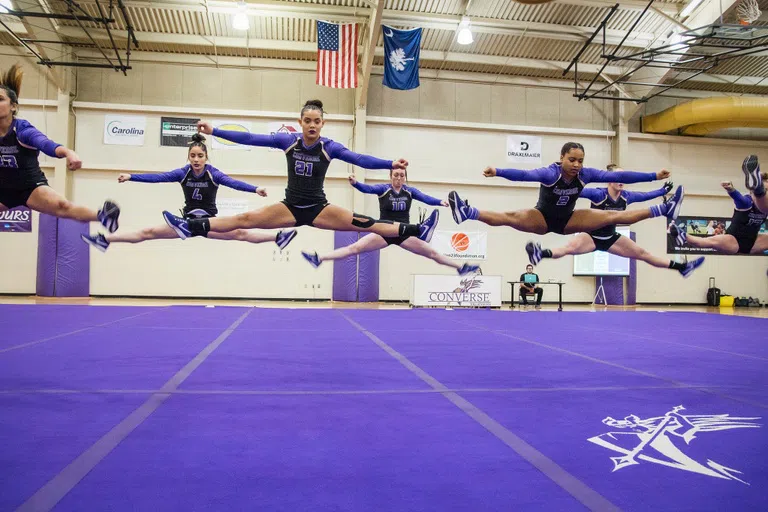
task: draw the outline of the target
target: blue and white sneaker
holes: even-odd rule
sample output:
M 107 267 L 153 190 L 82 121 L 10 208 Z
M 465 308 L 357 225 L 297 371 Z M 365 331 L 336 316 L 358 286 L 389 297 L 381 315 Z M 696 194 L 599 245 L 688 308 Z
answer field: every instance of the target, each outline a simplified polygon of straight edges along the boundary
M 471 265 L 465 262 L 461 268 L 457 270 L 457 271 L 460 276 L 464 276 L 464 275 L 477 272 L 480 269 L 479 265 Z
M 684 246 L 687 241 L 687 232 L 685 224 L 676 225 L 674 221 L 671 221 L 668 227 L 668 231 L 669 235 L 675 239 L 675 243 L 680 247 Z
M 526 244 L 525 249 L 528 255 L 531 265 L 535 266 L 541 261 L 542 257 L 542 249 L 540 243 L 530 241 Z
M 80 236 L 83 241 L 102 252 L 106 252 L 106 251 L 110 244 L 106 239 L 103 234 L 99 234 L 93 235 L 81 234 Z
M 321 265 L 322 261 L 320 260 L 318 255 L 315 251 L 315 253 L 310 253 L 303 251 L 301 253 L 304 258 L 315 268 L 317 268 Z
M 745 176 L 745 185 L 748 190 L 755 190 L 761 183 L 760 168 L 757 155 L 750 155 L 743 161 L 742 170 Z
M 172 228 L 177 234 L 181 240 L 185 240 L 187 237 L 191 236 L 191 232 L 189 228 L 188 224 L 186 220 L 180 217 L 174 215 L 167 211 L 163 211 L 163 217 L 168 226 Z
M 471 208 L 468 202 L 461 199 L 456 191 L 451 191 L 449 194 L 449 204 L 453 217 L 454 221 L 458 224 L 470 219 L 470 212 Z
M 661 206 L 663 210 L 663 215 L 669 219 L 675 221 L 679 215 L 684 197 L 684 189 L 681 184 L 676 190 L 672 197 L 665 203 Z
M 98 211 L 97 216 L 98 220 L 110 233 L 114 233 L 118 228 L 118 220 L 120 213 L 120 209 L 117 204 L 109 200 L 104 202 L 102 209 Z
M 287 230 L 280 230 L 277 234 L 275 241 L 281 251 L 287 247 L 292 240 L 297 236 L 297 231 L 294 229 Z
M 419 225 L 420 231 L 418 238 L 428 243 L 431 241 L 435 229 L 438 223 L 439 217 L 439 212 L 436 208 L 427 218 L 426 220 Z
M 687 262 L 684 268 L 680 270 L 681 275 L 685 278 L 689 277 L 690 274 L 704 263 L 705 257 L 700 257 L 692 261 Z

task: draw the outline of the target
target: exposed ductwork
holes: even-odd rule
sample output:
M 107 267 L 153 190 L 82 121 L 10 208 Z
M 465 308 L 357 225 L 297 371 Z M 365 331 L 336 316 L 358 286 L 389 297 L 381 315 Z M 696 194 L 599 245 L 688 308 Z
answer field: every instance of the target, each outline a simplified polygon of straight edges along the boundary
M 642 117 L 641 123 L 642 133 L 664 133 L 679 129 L 682 135 L 703 136 L 727 128 L 751 127 L 762 128 L 768 127 L 768 99 L 752 97 L 719 97 L 693 100 L 670 108 L 656 114 Z

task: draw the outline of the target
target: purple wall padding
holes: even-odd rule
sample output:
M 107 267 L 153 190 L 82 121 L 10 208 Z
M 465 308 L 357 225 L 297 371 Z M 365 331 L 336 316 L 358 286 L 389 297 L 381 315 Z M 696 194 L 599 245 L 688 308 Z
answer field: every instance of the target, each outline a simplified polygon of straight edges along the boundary
M 380 255 L 381 251 L 374 251 L 359 255 L 358 280 L 358 302 L 377 302 L 379 299 L 379 281 Z M 360 235 L 367 236 L 365 234 Z
M 630 274 L 626 284 L 626 305 L 636 305 L 637 277 L 637 261 L 633 258 L 630 262 Z M 631 240 L 636 241 L 636 232 L 630 232 L 630 236 Z
M 81 234 L 88 234 L 88 223 L 67 219 L 58 219 L 57 261 L 55 295 L 59 297 L 89 297 L 89 264 L 90 246 L 84 243 L 80 237 Z
M 602 282 L 606 297 L 607 305 L 624 305 L 624 300 L 623 277 L 613 276 L 602 276 Z M 597 293 L 601 281 L 601 277 L 596 277 L 595 286 L 595 290 Z M 602 304 L 602 293 L 597 297 L 596 304 Z
M 37 296 L 50 297 L 54 296 L 56 275 L 57 238 L 58 226 L 58 218 L 45 214 L 39 214 L 37 266 L 36 289 Z
M 333 281 L 332 300 L 337 301 L 342 301 L 353 302 L 357 301 L 357 256 L 351 256 L 346 258 L 334 261 L 333 272 Z M 358 240 L 358 232 L 344 232 L 336 231 L 334 234 L 334 248 L 337 249 L 352 244 Z
M 80 240 L 80 234 L 88 232 L 88 223 L 58 218 L 45 214 L 39 214 L 39 223 L 36 292 L 37 296 L 52 297 L 80 297 L 89 295 L 89 246 Z

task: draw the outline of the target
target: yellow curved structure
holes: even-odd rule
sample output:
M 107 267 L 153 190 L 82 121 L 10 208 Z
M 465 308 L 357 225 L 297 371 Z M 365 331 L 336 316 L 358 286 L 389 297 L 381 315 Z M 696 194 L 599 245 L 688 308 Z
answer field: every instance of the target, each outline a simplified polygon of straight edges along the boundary
M 674 130 L 681 129 L 681 134 L 702 136 L 724 128 L 747 127 L 768 127 L 768 99 L 752 97 L 719 97 L 713 98 L 696 99 L 649 116 L 644 116 L 641 120 L 642 129 L 643 133 L 664 133 Z

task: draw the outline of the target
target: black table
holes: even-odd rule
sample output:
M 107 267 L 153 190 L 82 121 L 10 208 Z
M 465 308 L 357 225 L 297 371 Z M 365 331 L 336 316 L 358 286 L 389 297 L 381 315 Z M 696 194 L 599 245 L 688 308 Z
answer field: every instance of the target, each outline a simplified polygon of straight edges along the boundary
M 534 286 L 545 285 L 558 285 L 559 287 L 558 311 L 562 311 L 562 286 L 566 283 L 562 282 L 552 282 L 552 281 L 532 283 L 527 283 L 523 281 L 509 281 L 511 288 L 511 300 L 510 309 L 514 308 L 515 302 L 515 284 L 533 284 Z

